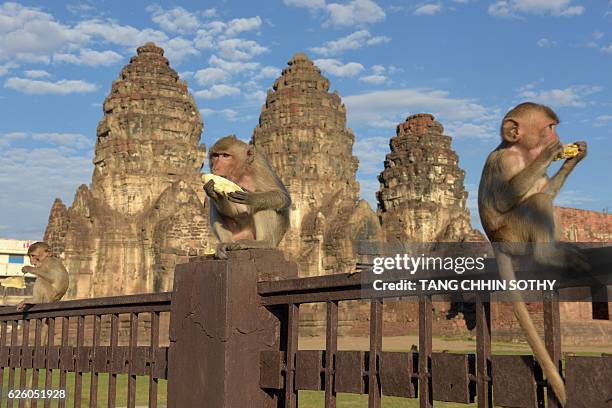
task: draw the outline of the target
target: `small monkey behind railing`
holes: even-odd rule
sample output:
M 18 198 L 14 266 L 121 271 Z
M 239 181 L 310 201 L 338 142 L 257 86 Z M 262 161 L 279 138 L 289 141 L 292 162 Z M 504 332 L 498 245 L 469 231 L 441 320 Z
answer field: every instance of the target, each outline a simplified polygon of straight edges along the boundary
M 44 242 L 36 242 L 29 247 L 27 254 L 33 266 L 25 266 L 21 269 L 24 274 L 29 273 L 36 275 L 37 277 L 33 287 L 33 294 L 32 298 L 21 301 L 16 307 L 17 312 L 26 312 L 30 305 L 54 302 L 61 300 L 68 288 L 69 284 L 69 275 L 61 260 L 53 256 L 50 246 Z M 47 346 L 48 326 L 48 322 L 46 321 L 42 328 L 42 346 Z M 34 375 L 29 380 L 29 389 L 33 389 L 33 381 Z M 32 400 L 29 400 L 28 406 L 30 406 Z

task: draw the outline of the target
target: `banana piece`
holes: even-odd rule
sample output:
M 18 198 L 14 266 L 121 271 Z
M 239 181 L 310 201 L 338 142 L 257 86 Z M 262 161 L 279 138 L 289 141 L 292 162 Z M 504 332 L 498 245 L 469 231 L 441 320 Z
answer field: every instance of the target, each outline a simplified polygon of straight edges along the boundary
M 208 257 L 213 256 L 217 253 L 216 252 L 215 248 L 211 247 L 207 247 L 204 251 L 204 255 Z
M 0 282 L 0 286 L 5 287 L 9 287 L 13 288 L 24 289 L 26 286 L 24 277 L 18 276 L 13 276 L 15 277 L 11 277 L 4 279 Z
M 244 191 L 241 187 L 233 182 L 223 177 L 212 174 L 203 174 L 202 179 L 205 185 L 208 181 L 213 180 L 214 182 L 214 189 L 216 193 L 226 196 L 230 193 L 238 191 Z
M 560 160 L 570 158 L 572 158 L 578 155 L 579 151 L 579 149 L 578 145 L 574 144 L 564 144 L 562 153 L 561 153 L 553 160 Z

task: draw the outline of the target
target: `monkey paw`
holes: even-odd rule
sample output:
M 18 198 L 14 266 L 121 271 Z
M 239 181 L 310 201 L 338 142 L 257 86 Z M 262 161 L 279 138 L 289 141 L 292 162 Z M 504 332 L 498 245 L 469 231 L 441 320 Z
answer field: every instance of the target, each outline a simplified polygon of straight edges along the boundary
M 28 305 L 31 305 L 24 300 L 25 301 L 22 301 L 17 305 L 16 306 L 16 310 L 17 312 L 21 312 L 25 310 Z

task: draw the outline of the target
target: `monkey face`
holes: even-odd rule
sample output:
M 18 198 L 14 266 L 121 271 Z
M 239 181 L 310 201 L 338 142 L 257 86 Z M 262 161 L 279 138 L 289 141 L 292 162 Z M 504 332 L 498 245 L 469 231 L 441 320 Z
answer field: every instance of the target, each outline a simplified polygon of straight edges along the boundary
M 239 170 L 242 166 L 238 157 L 230 151 L 216 151 L 211 153 L 210 164 L 212 173 L 218 176 L 224 177 L 234 182 L 237 182 Z
M 560 141 L 556 129 L 558 122 L 542 112 L 533 112 L 527 120 L 523 122 L 519 128 L 522 134 L 521 141 L 524 147 L 531 150 L 541 148 L 551 141 Z
M 50 251 L 45 249 L 38 249 L 31 252 L 33 253 L 28 254 L 30 261 L 31 264 L 36 267 L 40 265 L 47 257 L 51 255 Z

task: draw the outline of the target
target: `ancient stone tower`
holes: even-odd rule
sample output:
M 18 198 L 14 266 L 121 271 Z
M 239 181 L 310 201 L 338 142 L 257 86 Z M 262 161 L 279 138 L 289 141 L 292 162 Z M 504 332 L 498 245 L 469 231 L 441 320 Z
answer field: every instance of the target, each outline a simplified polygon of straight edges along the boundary
M 397 126 L 396 136 L 391 139 L 390 144 L 391 151 L 386 157 L 383 171 L 379 176 L 381 187 L 377 194 L 378 204 L 378 213 L 387 241 L 416 242 L 447 242 L 480 241 L 485 239 L 481 233 L 471 228 L 469 211 L 465 206 L 467 195 L 463 185 L 464 171 L 459 168 L 457 155 L 451 148 L 451 137 L 443 135 L 443 126 L 429 114 L 418 114 L 409 117 Z
M 175 263 L 196 254 L 208 245 L 209 230 L 208 219 L 200 178 L 200 170 L 205 159 L 205 147 L 199 144 L 203 124 L 196 104 L 185 83 L 170 66 L 161 49 L 151 42 L 141 47 L 113 83 L 111 90 L 103 105 L 104 115 L 98 126 L 91 189 L 84 185 L 78 188 L 72 207 L 68 208 L 58 199 L 53 205 L 45 237 L 64 260 L 71 275 L 70 297 L 85 297 L 170 290 Z
M 380 238 L 380 228 L 375 215 L 364 200 L 359 200 L 359 184 L 354 180 L 359 160 L 351 154 L 355 136 L 346 126 L 346 111 L 337 92 L 329 93 L 329 80 L 322 76 L 319 69 L 302 53 L 296 53 L 269 91 L 258 124 L 253 133 L 252 140 L 259 149 L 264 152 L 287 187 L 292 197 L 291 226 L 280 247 L 298 261 L 301 276 L 346 272 L 354 269 L 357 242 L 365 240 L 376 240 Z

